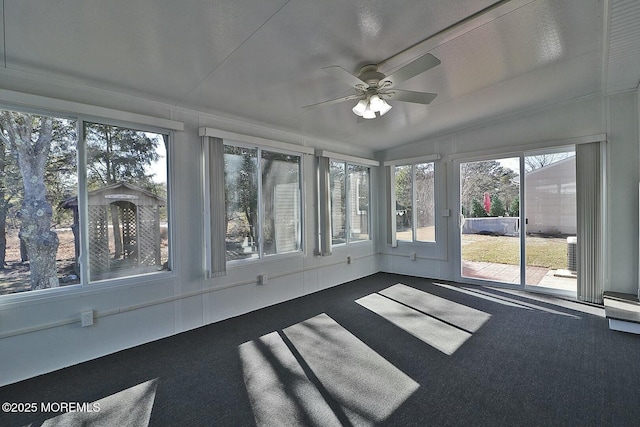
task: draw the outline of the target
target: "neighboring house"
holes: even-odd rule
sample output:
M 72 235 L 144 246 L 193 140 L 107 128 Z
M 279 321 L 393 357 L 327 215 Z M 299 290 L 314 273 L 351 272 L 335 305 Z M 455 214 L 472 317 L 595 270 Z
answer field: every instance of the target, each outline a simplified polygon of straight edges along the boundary
M 569 235 L 575 235 L 577 230 L 576 221 L 576 170 L 575 155 L 568 158 L 529 172 L 525 176 L 525 215 L 527 219 L 526 232 L 534 234 Z

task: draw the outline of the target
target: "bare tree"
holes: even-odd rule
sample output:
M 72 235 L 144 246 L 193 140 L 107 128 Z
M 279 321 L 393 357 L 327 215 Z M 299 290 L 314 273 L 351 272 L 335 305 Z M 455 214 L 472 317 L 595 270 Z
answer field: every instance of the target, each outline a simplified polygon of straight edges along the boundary
M 576 154 L 573 152 L 565 152 L 561 153 L 552 153 L 529 156 L 525 156 L 525 171 L 530 172 L 552 164 L 570 157 Z
M 53 132 L 53 119 L 49 117 L 44 117 L 21 113 L 2 111 L 0 115 L 0 139 L 16 154 L 18 166 L 22 177 L 24 192 L 23 200 L 19 213 L 21 220 L 20 236 L 25 244 L 30 264 L 30 281 L 32 290 L 55 287 L 59 285 L 57 277 L 56 255 L 59 242 L 57 234 L 51 230 L 53 211 L 51 205 L 47 200 L 47 193 L 45 183 L 45 167 L 50 150 Z
M 434 209 L 435 205 L 434 198 L 434 163 L 415 164 L 415 184 L 416 189 L 415 194 L 416 200 L 415 213 L 417 222 L 416 224 L 417 228 L 433 226 L 435 223 L 435 214 Z
M 492 196 L 500 197 L 504 205 L 508 201 L 519 198 L 519 192 L 518 173 L 508 168 L 501 165 L 498 161 L 491 160 L 489 161 L 484 161 L 465 163 L 461 165 L 460 170 L 461 205 L 466 213 L 473 213 L 473 200 L 483 200 L 483 196 L 486 191 Z

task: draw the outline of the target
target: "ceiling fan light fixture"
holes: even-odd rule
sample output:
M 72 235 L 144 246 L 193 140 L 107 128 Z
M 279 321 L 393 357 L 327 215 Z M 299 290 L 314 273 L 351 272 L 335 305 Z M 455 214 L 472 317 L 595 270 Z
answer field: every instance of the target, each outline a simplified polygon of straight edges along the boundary
M 370 107 L 373 112 L 380 112 L 383 106 L 384 101 L 376 94 L 376 95 L 371 96 L 370 101 Z
M 371 109 L 369 105 L 368 105 L 364 112 L 362 116 L 365 119 L 375 119 L 376 117 L 376 116 L 375 112 Z
M 366 99 L 362 99 L 352 108 L 353 113 L 361 117 L 362 117 L 368 106 L 368 103 Z
M 387 103 L 384 99 L 381 99 L 381 106 L 379 110 L 380 117 L 381 116 L 382 116 L 388 112 L 392 107 L 391 105 Z

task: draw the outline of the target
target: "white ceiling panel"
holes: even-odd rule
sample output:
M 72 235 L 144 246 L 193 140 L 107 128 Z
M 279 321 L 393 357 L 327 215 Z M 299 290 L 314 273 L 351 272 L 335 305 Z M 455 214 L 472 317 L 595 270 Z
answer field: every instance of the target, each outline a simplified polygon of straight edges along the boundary
M 323 1 L 305 0 L 290 3 L 210 76 L 185 103 L 194 102 L 201 106 L 215 104 L 214 110 L 241 116 L 251 116 L 258 121 L 271 122 L 276 114 L 283 120 L 300 114 L 302 106 L 337 96 L 349 90 L 348 86 L 329 77 L 321 68 L 332 65 L 339 65 L 355 74 L 363 64 L 379 62 L 405 49 L 491 3 L 475 1 L 457 2 L 458 7 L 452 7 L 451 2 L 418 2 L 411 0 L 389 2 L 385 0 L 349 2 L 337 0 Z
M 640 0 L 615 0 L 611 2 L 609 44 L 607 70 L 607 85 L 606 92 L 611 93 L 636 88 L 640 82 Z
M 389 6 L 389 2 L 375 3 L 364 13 L 355 3 L 347 6 L 329 2 L 298 2 L 289 4 L 201 85 L 195 96 L 188 100 L 204 108 L 213 106 L 214 110 L 319 137 L 354 143 L 377 149 L 404 142 L 418 133 L 426 134 L 446 130 L 444 126 L 424 125 L 433 122 L 424 119 L 438 114 L 439 106 L 520 76 L 600 49 L 597 31 L 599 26 L 597 0 L 551 1 L 540 0 L 531 2 L 505 15 L 441 45 L 431 52 L 443 61 L 439 66 L 402 84 L 400 88 L 438 93 L 438 97 L 430 107 L 396 102 L 386 116 L 369 123 L 360 123 L 350 110 L 355 101 L 303 111 L 302 106 L 355 93 L 348 86 L 323 72 L 322 67 L 338 65 L 355 74 L 363 64 L 382 61 L 434 34 L 431 28 L 444 28 L 467 16 L 461 12 L 442 23 L 428 23 L 439 11 L 427 9 L 428 2 Z M 572 95 L 577 87 L 585 87 L 584 81 L 575 81 L 575 75 L 554 75 L 556 81 L 570 80 L 571 84 L 564 90 L 549 91 L 550 98 L 540 99 L 541 88 L 523 86 L 514 97 L 523 109 L 534 102 L 556 102 Z M 492 109 L 460 101 L 455 123 L 477 119 L 489 111 L 506 113 L 519 106 L 517 102 L 504 103 L 509 107 Z M 596 66 L 580 73 L 589 83 L 598 82 L 600 67 Z M 398 28 L 403 34 L 386 31 L 364 31 L 354 22 L 368 21 L 371 28 Z M 573 73 L 572 67 L 554 67 L 556 73 Z M 511 94 L 496 94 L 491 103 L 504 97 L 512 98 Z M 445 123 L 455 126 L 450 118 Z
M 278 10 L 287 0 L 216 0 L 190 0 L 186 2 L 147 0 L 128 1 L 70 0 L 47 2 L 36 0 L 5 1 L 5 37 L 7 67 L 46 76 L 69 79 L 104 88 L 144 94 L 160 99 L 179 99 L 188 93 Z
M 68 0 L 45 2 L 34 0 L 8 0 L 4 2 L 6 67 L 13 73 L 0 76 L 9 87 L 21 71 L 70 86 L 76 83 L 125 94 L 135 94 L 165 103 L 255 123 L 316 138 L 361 145 L 378 151 L 511 113 L 539 107 L 602 91 L 603 69 L 607 70 L 607 91 L 632 88 L 640 78 L 638 17 L 640 0 L 612 0 L 611 14 L 605 13 L 603 0 L 351 0 L 190 0 L 186 2 L 151 0 L 122 1 Z M 303 106 L 355 93 L 349 86 L 322 71 L 323 67 L 338 65 L 356 75 L 362 65 L 390 60 L 381 69 L 387 73 L 428 51 L 443 61 L 440 65 L 401 84 L 398 88 L 439 94 L 430 106 L 390 101 L 394 108 L 383 117 L 370 121 L 358 120 L 351 110 L 356 101 L 303 110 Z M 610 47 L 603 50 L 604 16 L 611 16 Z M 445 37 L 440 32 L 464 20 Z

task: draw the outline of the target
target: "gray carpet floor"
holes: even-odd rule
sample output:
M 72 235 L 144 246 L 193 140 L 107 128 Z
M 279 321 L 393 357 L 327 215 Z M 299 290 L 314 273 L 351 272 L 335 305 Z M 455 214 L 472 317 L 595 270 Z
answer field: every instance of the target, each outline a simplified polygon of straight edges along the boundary
M 91 404 L 80 411 L 40 411 L 20 414 L 0 412 L 0 426 L 110 425 L 197 426 L 379 425 L 384 426 L 640 426 L 640 336 L 610 331 L 602 308 L 509 290 L 446 283 L 407 276 L 380 273 L 340 286 L 1 388 L 0 402 L 75 402 Z

